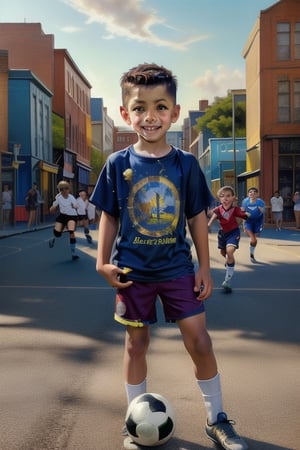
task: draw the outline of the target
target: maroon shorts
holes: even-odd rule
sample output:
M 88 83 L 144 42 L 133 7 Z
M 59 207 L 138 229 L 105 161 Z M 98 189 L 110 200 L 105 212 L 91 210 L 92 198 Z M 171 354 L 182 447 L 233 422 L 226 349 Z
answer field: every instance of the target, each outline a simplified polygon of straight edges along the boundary
M 141 327 L 157 322 L 156 304 L 157 298 L 161 300 L 166 322 L 174 322 L 204 312 L 204 306 L 203 302 L 197 299 L 197 294 L 193 290 L 195 282 L 194 275 L 189 274 L 179 278 L 172 280 L 154 283 L 147 283 L 135 282 L 128 288 L 117 290 L 115 314 L 115 320 L 125 325 Z

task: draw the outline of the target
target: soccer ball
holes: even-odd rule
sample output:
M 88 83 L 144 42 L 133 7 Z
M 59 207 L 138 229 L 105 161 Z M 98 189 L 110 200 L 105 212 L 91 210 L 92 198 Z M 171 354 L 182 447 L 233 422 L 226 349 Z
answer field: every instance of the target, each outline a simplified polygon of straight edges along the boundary
M 138 444 L 146 446 L 157 446 L 166 443 L 171 437 L 175 430 L 175 415 L 172 407 L 166 398 L 159 394 L 155 393 L 146 393 L 138 396 L 129 404 L 126 415 L 125 422 L 128 433 L 132 440 Z

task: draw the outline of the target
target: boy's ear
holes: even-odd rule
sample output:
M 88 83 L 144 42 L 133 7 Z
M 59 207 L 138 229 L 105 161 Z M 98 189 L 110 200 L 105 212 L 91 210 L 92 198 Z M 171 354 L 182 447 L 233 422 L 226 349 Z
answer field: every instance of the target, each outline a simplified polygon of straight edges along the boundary
M 172 120 L 171 118 L 172 123 L 174 123 L 178 120 L 180 113 L 180 105 L 175 105 L 173 109 L 172 116 Z
M 128 111 L 127 110 L 124 106 L 120 106 L 120 112 L 121 116 L 125 122 L 129 125 L 131 125 L 131 122 Z

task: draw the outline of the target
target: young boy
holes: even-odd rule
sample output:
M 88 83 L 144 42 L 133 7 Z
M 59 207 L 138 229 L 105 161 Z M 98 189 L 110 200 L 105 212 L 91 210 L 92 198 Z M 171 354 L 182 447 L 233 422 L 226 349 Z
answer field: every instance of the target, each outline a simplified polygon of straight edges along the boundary
M 50 239 L 48 242 L 50 248 L 53 248 L 55 243 L 55 238 L 61 237 L 65 226 L 69 232 L 70 238 L 71 255 L 73 261 L 77 260 L 79 257 L 76 253 L 76 240 L 75 233 L 77 218 L 77 205 L 75 197 L 70 193 L 70 184 L 66 181 L 60 181 L 57 186 L 59 192 L 56 196 L 54 201 L 50 209 L 50 213 L 54 213 L 59 209 L 59 213 L 56 219 L 55 225 L 53 230 L 54 238 Z
M 250 258 L 251 262 L 255 263 L 256 261 L 254 254 L 257 244 L 257 236 L 262 232 L 263 228 L 264 219 L 265 203 L 261 198 L 258 198 L 258 190 L 255 186 L 248 189 L 248 196 L 242 202 L 241 209 L 249 213 L 250 215 L 248 219 L 244 223 L 244 229 L 246 233 L 250 239 Z
M 170 146 L 166 141 L 166 134 L 172 123 L 177 121 L 181 108 L 176 102 L 177 81 L 172 72 L 161 66 L 144 63 L 128 71 L 121 77 L 122 98 L 121 115 L 127 125 L 131 125 L 138 136 L 137 143 L 110 156 L 99 178 L 91 200 L 102 212 L 100 221 L 96 269 L 116 291 L 115 320 L 126 326 L 124 358 L 125 383 L 128 403 L 146 391 L 147 364 L 146 355 L 150 339 L 150 325 L 156 322 L 156 298 L 160 297 L 167 322 L 176 322 L 180 329 L 185 346 L 193 361 L 196 380 L 202 393 L 207 411 L 206 433 L 208 437 L 228 450 L 245 450 L 248 446 L 235 432 L 223 409 L 220 379 L 210 337 L 206 328 L 204 302 L 212 293 L 212 282 L 210 270 L 206 211 L 212 200 L 202 171 L 193 155 Z M 199 266 L 195 272 L 190 247 L 186 238 L 187 225 L 195 246 Z M 124 442 L 125 448 L 132 448 L 132 443 L 128 437 Z M 114 242 L 116 245 L 111 259 Z
M 217 191 L 217 196 L 221 204 L 212 210 L 212 214 L 208 223 L 208 228 L 216 219 L 219 220 L 221 228 L 218 233 L 218 247 L 222 256 L 226 259 L 226 268 L 225 279 L 222 286 L 226 292 L 232 292 L 230 281 L 233 276 L 235 268 L 235 263 L 234 252 L 239 248 L 240 232 L 239 224 L 236 218 L 246 219 L 251 215 L 242 211 L 240 207 L 234 205 L 236 198 L 234 190 L 231 186 L 224 186 Z
M 79 225 L 83 226 L 84 232 L 86 238 L 88 243 L 91 244 L 92 242 L 92 238 L 90 234 L 89 225 L 88 211 L 89 203 L 87 192 L 84 190 L 80 190 L 78 194 L 77 200 L 77 204 L 78 222 Z

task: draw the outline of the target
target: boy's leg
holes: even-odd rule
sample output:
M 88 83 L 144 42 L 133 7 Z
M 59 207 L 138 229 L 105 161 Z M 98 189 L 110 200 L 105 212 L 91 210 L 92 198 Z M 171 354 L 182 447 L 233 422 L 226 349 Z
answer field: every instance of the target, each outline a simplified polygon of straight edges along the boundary
M 70 243 L 72 259 L 74 261 L 78 259 L 79 259 L 79 257 L 76 253 L 76 240 L 75 233 L 76 221 L 72 220 L 70 220 L 67 225 L 69 233 L 70 233 Z
M 224 282 L 223 281 L 222 285 L 226 292 L 231 292 L 231 290 L 230 281 L 233 276 L 235 268 L 235 264 L 234 253 L 236 249 L 237 248 L 233 245 L 229 244 L 226 248 L 227 257 L 226 270 Z
M 183 339 L 184 344 L 194 363 L 195 376 L 197 380 L 205 382 L 206 386 L 209 387 L 210 381 L 218 378 L 217 365 L 210 337 L 206 329 L 206 321 L 205 312 L 179 321 L 178 323 Z M 208 389 L 203 392 L 202 391 L 208 417 L 208 421 L 212 423 L 216 421 L 218 413 L 222 411 L 222 400 L 221 387 L 217 388 L 216 384 L 212 382 L 215 386 L 215 389 L 212 389 L 209 395 Z
M 56 222 L 54 227 L 53 232 L 54 237 L 49 239 L 48 244 L 50 248 L 53 248 L 55 243 L 55 238 L 57 237 L 61 237 L 62 233 L 63 224 L 59 222 Z
M 205 312 L 178 322 L 185 346 L 191 357 L 194 363 L 195 375 L 202 394 L 207 413 L 206 433 L 209 438 L 220 445 L 227 450 L 246 450 L 248 447 L 244 440 L 236 433 L 232 425 L 232 421 L 227 420 L 227 415 L 223 412 L 222 399 L 222 393 L 220 380 L 220 376 L 217 371 L 217 365 L 212 346 L 211 340 L 206 328 Z
M 147 384 L 146 380 L 147 372 L 147 368 L 146 355 L 150 339 L 150 333 L 149 326 L 140 327 L 138 328 L 127 326 L 125 340 L 124 357 L 123 361 L 124 365 L 125 383 L 125 387 L 128 405 L 129 405 L 131 401 L 139 395 L 147 392 Z M 124 439 L 124 448 L 128 450 L 131 449 L 138 449 L 139 447 L 137 444 L 133 443 L 130 437 Z M 127 434 L 127 430 L 125 424 L 122 433 L 125 437 Z
M 87 220 L 83 220 L 82 225 L 83 223 L 84 233 L 86 238 L 89 244 L 93 243 L 92 242 L 92 238 L 90 234 L 89 225 L 89 221 Z
M 129 385 L 140 385 L 146 379 L 147 373 L 147 366 L 146 355 L 150 340 L 150 333 L 149 326 L 137 327 L 127 326 L 125 339 L 124 360 L 123 358 L 125 382 Z

